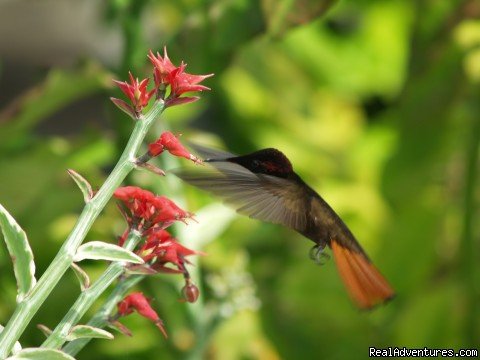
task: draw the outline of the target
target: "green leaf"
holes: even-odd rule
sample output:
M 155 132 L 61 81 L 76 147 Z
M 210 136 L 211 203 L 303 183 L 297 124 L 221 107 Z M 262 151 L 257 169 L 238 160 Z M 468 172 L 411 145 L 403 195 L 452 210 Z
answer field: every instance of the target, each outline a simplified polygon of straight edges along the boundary
M 8 250 L 13 262 L 15 275 L 18 287 L 17 302 L 21 302 L 27 294 L 34 286 L 36 284 L 36 280 L 34 276 L 35 272 L 35 266 L 33 258 L 33 254 L 29 244 L 25 233 L 13 218 L 1 204 L 0 207 L 0 224 Z
M 21 351 L 13 356 L 6 359 L 9 360 L 16 360 L 20 359 L 27 360 L 75 360 L 73 357 L 59 350 L 39 348 L 26 348 Z
M 91 186 L 89 182 L 77 172 L 71 169 L 66 170 L 72 178 L 76 183 L 82 192 L 82 193 L 84 197 L 85 203 L 87 203 L 93 198 L 94 194 Z
M 74 263 L 72 263 L 71 267 L 80 283 L 81 290 L 83 291 L 86 289 L 90 287 L 90 280 L 88 275 L 81 267 Z
M 141 264 L 145 262 L 141 258 L 132 252 L 125 249 L 116 245 L 98 241 L 93 241 L 82 245 L 78 248 L 74 260 L 76 263 L 85 259 L 101 260 L 118 261 L 122 261 Z
M 17 341 L 16 341 L 11 351 L 13 355 L 14 355 L 21 351 L 22 349 L 21 344 Z M 0 334 L 3 330 L 4 328 L 1 324 L 0 327 Z
M 115 337 L 109 332 L 105 330 L 98 328 L 90 326 L 84 325 L 78 325 L 74 326 L 66 338 L 67 341 L 71 341 L 82 338 L 98 338 L 107 339 L 111 340 Z

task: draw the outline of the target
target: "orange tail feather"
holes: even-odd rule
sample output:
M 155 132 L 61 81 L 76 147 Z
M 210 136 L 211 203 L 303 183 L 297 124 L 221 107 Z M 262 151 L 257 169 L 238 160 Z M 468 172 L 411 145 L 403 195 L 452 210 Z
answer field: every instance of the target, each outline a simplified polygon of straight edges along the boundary
M 353 251 L 343 246 L 336 241 L 332 239 L 331 246 L 336 263 L 341 277 L 345 285 L 350 296 L 360 308 L 365 309 L 371 308 L 390 299 L 394 296 L 394 291 L 386 280 L 372 263 L 361 253 Z

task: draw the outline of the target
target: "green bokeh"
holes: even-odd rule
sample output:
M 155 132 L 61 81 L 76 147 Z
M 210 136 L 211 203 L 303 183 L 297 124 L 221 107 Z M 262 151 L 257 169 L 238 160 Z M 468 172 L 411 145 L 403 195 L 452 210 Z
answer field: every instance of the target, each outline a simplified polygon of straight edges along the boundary
M 82 205 L 82 196 L 64 170 L 74 168 L 98 188 L 117 159 L 132 124 L 108 102 L 108 96 L 122 96 L 110 85 L 109 78 L 125 79 L 128 68 L 136 74 L 147 74 L 145 51 L 168 45 L 170 58 L 176 63 L 184 59 L 192 73 L 216 73 L 204 83 L 212 89 L 197 103 L 166 110 L 164 124 L 190 140 L 220 144 L 239 154 L 267 147 L 279 148 L 291 159 L 297 172 L 331 204 L 351 229 L 399 294 L 391 303 L 370 312 L 360 312 L 350 303 L 332 260 L 320 268 L 307 258 L 311 244 L 293 231 L 241 217 L 225 217 L 227 228 L 201 249 L 209 254 L 198 263 L 204 287 L 202 312 L 221 314 L 211 329 L 197 328 L 186 309 L 189 305 L 177 302 L 180 280 L 166 275 L 143 282 L 140 288 L 151 297 L 171 336 L 166 340 L 147 320 L 134 316 L 124 319 L 134 335 L 131 339 L 118 335 L 113 341 L 95 340 L 77 357 L 81 359 L 190 359 L 200 341 L 204 346 L 198 356 L 209 359 L 355 359 L 368 357 L 368 347 L 480 347 L 480 318 L 479 135 L 480 131 L 479 76 L 480 14 L 473 1 L 448 2 L 368 1 L 342 0 L 315 17 L 305 15 L 315 1 L 250 1 L 138 1 L 110 1 L 101 10 L 105 26 L 119 26 L 125 49 L 117 68 L 110 67 L 92 53 L 68 69 L 56 64 L 40 75 L 31 92 L 11 98 L 0 118 L 0 201 L 26 230 L 34 252 L 39 275 L 45 269 L 73 225 Z M 79 290 L 74 275 L 68 273 L 33 321 L 53 327 L 68 309 Z M 104 124 L 74 125 L 75 130 L 44 131 L 54 118 L 88 97 L 102 98 L 106 105 L 90 104 Z M 217 200 L 189 187 L 171 190 L 176 181 L 140 172 L 127 181 L 166 194 L 181 192 L 193 212 Z M 5 324 L 14 307 L 15 283 L 7 252 L 0 246 L 0 323 Z M 112 240 L 123 231 L 122 221 L 112 202 L 87 237 L 91 240 Z M 24 346 L 37 346 L 43 338 L 32 323 L 21 340 Z M 105 266 L 92 261 L 84 267 L 95 278 Z M 214 211 L 206 223 L 218 220 Z

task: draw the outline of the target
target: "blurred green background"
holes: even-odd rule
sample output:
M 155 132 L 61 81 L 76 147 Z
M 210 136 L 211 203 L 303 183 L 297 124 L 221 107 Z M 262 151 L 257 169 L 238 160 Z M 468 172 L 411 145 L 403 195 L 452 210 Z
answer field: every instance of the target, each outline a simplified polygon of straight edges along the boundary
M 82 207 L 82 196 L 64 170 L 74 168 L 98 188 L 114 165 L 134 124 L 108 101 L 110 96 L 122 97 L 110 79 L 126 79 L 128 69 L 141 78 L 150 74 L 145 53 L 167 46 L 172 62 L 187 61 L 189 73 L 216 73 L 204 83 L 213 89 L 197 103 L 168 109 L 150 136 L 152 140 L 164 127 L 184 134 L 184 139 L 217 144 L 239 154 L 274 146 L 289 155 L 297 172 L 337 210 L 399 294 L 394 301 L 371 312 L 360 312 L 350 303 L 332 260 L 320 268 L 307 258 L 311 242 L 286 229 L 237 216 L 205 194 L 181 184 L 172 176 L 162 179 L 141 171 L 134 174 L 126 181 L 186 201 L 189 209 L 200 214 L 201 225 L 178 229 L 178 234 L 187 244 L 209 253 L 196 266 L 202 285 L 201 302 L 193 306 L 178 302 L 181 279 L 166 275 L 144 281 L 139 288 L 156 300 L 153 304 L 165 322 L 171 338 L 164 340 L 153 324 L 135 315 L 124 320 L 135 336 L 93 341 L 77 358 L 82 359 L 366 359 L 369 346 L 450 347 L 454 349 L 480 346 L 479 146 L 480 138 L 480 5 L 479 1 L 331 0 L 182 0 L 172 1 L 138 0 L 95 1 L 51 0 L 39 2 L 9 0 L 0 4 L 0 200 L 27 232 L 35 254 L 38 275 L 44 271 L 72 227 Z M 24 346 L 38 346 L 43 340 L 37 322 L 53 328 L 80 292 L 73 274 L 67 273 L 20 340 Z M 0 323 L 5 325 L 15 306 L 15 281 L 5 246 L 0 246 Z M 114 241 L 125 227 L 112 201 L 87 238 Z M 94 279 L 106 266 L 93 261 L 84 265 Z

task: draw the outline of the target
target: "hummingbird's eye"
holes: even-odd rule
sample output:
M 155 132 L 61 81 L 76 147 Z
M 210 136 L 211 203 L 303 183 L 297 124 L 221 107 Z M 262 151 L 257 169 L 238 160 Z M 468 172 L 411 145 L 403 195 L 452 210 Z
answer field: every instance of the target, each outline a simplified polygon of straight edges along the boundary
M 253 161 L 252 163 L 255 168 L 256 168 L 260 167 L 261 163 L 259 160 L 253 160 Z

